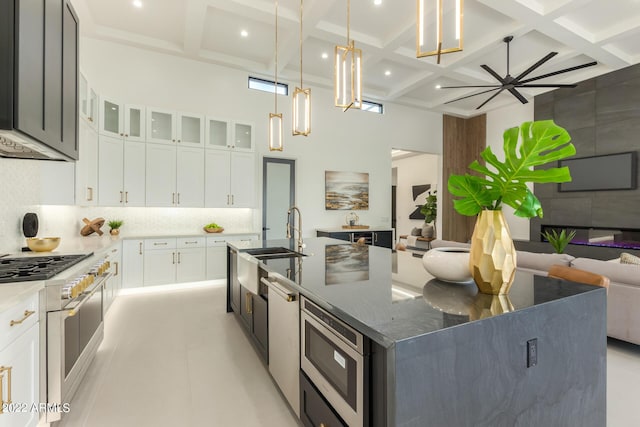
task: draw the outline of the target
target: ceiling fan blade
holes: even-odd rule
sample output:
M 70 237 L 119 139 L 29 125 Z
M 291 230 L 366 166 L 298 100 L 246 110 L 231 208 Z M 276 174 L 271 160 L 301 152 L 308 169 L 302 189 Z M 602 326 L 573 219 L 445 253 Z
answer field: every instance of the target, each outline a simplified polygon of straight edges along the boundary
M 500 89 L 500 87 L 496 87 L 498 88 L 495 88 L 487 90 L 477 93 L 461 97 L 455 99 L 450 101 L 445 102 L 444 104 L 447 104 L 455 102 L 460 100 L 465 99 L 479 95 L 490 92 Z
M 505 79 L 504 79 L 492 69 L 488 66 L 484 64 L 480 66 L 500 82 L 500 83 L 505 84 Z
M 493 99 L 498 95 L 505 89 L 503 88 L 501 88 L 501 89 L 485 101 L 479 106 L 475 109 L 478 110 L 484 106 L 486 104 Z
M 539 67 L 552 58 L 558 54 L 558 52 L 551 52 L 531 66 L 526 70 L 516 77 L 515 80 L 517 81 L 526 76 Z
M 580 69 L 592 66 L 597 65 L 596 61 L 568 68 L 539 76 L 518 82 L 519 84 L 523 84 L 549 77 L 560 74 Z
M 577 84 L 517 84 L 516 87 L 535 88 L 573 88 L 577 87 Z
M 498 88 L 502 86 L 500 85 L 468 85 L 464 86 L 443 86 L 438 89 L 458 88 L 481 88 L 485 87 L 490 88 Z
M 528 102 L 528 100 L 519 92 L 514 88 L 511 88 L 507 90 L 513 95 L 523 104 L 529 103 Z

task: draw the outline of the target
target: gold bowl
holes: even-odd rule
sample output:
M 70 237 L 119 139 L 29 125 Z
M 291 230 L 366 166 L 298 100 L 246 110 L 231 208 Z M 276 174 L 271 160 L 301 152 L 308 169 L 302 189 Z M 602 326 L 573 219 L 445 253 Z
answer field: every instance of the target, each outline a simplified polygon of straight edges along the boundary
M 60 241 L 60 237 L 47 237 L 43 238 L 26 238 L 27 245 L 32 251 L 37 252 L 46 252 L 51 251 L 58 247 Z

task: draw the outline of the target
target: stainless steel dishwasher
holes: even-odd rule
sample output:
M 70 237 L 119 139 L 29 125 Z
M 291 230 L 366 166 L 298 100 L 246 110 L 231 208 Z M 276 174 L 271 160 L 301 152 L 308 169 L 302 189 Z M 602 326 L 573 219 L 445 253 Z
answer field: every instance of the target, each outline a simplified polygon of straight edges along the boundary
M 263 284 L 269 288 L 268 322 L 269 328 L 268 332 L 269 340 L 269 371 L 287 400 L 298 417 L 300 409 L 299 382 L 300 356 L 300 340 L 299 327 L 300 323 L 299 296 L 297 292 L 293 290 L 282 280 L 277 277 L 269 276 L 260 279 Z

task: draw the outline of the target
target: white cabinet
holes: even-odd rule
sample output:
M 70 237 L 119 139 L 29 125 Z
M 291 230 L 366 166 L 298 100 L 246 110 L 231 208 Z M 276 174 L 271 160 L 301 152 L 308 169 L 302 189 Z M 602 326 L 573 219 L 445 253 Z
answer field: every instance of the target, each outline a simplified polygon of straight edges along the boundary
M 4 413 L 0 415 L 0 426 L 5 427 L 16 426 L 35 427 L 39 420 L 39 411 L 31 411 L 31 405 L 41 401 L 39 392 L 40 378 L 39 323 L 38 292 L 33 296 L 0 313 L 0 384 Z M 10 395 L 12 403 L 6 403 Z
M 144 286 L 151 286 L 205 280 L 206 276 L 206 267 L 205 260 L 206 256 L 205 243 L 205 237 L 190 237 L 188 238 L 171 238 L 149 239 L 144 241 L 143 272 L 143 280 Z
M 144 271 L 144 254 L 143 250 L 144 244 L 144 240 L 123 240 L 123 247 L 122 274 L 122 287 L 123 289 L 139 287 L 143 285 Z
M 164 144 L 179 144 L 187 146 L 204 148 L 204 135 L 205 123 L 204 116 L 199 114 L 194 113 L 176 112 L 171 110 L 156 108 L 147 108 L 147 141 L 150 142 Z
M 103 317 L 107 312 L 120 291 L 122 282 L 121 266 L 122 262 L 122 254 L 119 243 L 109 251 L 109 261 L 111 264 L 110 270 L 113 274 L 105 284 L 103 295 Z
M 99 131 L 101 135 L 123 138 L 132 141 L 142 142 L 145 141 L 145 122 L 146 118 L 144 106 L 128 104 L 124 105 L 112 99 L 103 97 L 100 100 L 100 116 Z
M 180 207 L 204 207 L 204 187 L 205 173 L 204 150 L 196 148 L 178 147 L 177 152 L 176 177 L 176 205 Z
M 79 124 L 79 160 L 75 162 L 76 188 L 75 186 L 76 194 L 75 200 L 77 205 L 84 206 L 93 206 L 97 205 L 98 196 L 97 192 L 98 186 L 98 133 L 89 122 L 80 119 Z
M 207 236 L 206 261 L 206 279 L 209 280 L 221 279 L 226 278 L 227 272 L 227 247 L 226 243 L 229 241 L 245 241 L 258 240 L 258 235 L 221 235 L 217 236 Z
M 147 144 L 146 159 L 146 206 L 171 207 L 204 207 L 204 150 L 196 148 L 182 147 L 176 147 L 158 144 Z
M 84 119 L 89 123 L 91 127 L 95 129 L 98 121 L 98 96 L 94 89 L 84 75 L 81 72 L 79 83 L 79 105 L 80 117 Z
M 206 117 L 206 148 L 242 151 L 254 151 L 254 146 L 253 125 L 245 122 L 234 122 L 213 117 Z
M 255 157 L 253 153 L 247 153 L 207 150 L 205 154 L 205 207 L 241 207 L 246 208 L 255 206 L 256 189 L 255 185 Z
M 136 142 L 124 141 L 120 138 L 100 136 L 98 161 L 99 205 L 104 206 L 145 206 L 145 144 Z

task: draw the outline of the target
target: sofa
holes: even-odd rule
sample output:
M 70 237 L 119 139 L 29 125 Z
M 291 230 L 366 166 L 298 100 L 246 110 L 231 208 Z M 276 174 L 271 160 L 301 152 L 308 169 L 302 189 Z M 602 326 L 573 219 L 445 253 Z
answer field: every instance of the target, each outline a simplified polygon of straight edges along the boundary
M 595 273 L 608 277 L 610 282 L 607 298 L 607 335 L 614 338 L 640 345 L 640 265 L 628 264 L 622 264 L 619 259 L 605 261 L 588 258 L 576 258 L 567 254 L 536 253 L 524 251 L 517 251 L 517 269 L 540 275 L 546 275 L 551 265 L 559 264 Z M 431 243 L 432 248 L 443 247 L 470 247 L 469 243 L 463 243 L 444 240 L 436 240 Z

